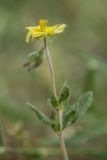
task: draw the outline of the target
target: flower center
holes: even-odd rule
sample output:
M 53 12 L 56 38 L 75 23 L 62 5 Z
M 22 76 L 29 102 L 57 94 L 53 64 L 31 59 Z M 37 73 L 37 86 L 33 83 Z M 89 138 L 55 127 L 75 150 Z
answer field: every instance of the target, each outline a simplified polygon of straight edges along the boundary
M 45 32 L 48 21 L 44 19 L 43 19 L 39 21 L 40 28 L 42 32 Z

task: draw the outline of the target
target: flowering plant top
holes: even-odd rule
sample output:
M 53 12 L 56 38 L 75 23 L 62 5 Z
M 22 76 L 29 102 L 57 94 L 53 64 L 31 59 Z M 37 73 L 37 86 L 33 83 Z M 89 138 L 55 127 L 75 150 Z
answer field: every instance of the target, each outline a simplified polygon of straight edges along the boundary
M 65 24 L 50 26 L 47 26 L 48 22 L 48 20 L 42 19 L 40 20 L 39 21 L 39 25 L 38 26 L 34 26 L 26 27 L 26 28 L 28 31 L 26 38 L 26 42 L 28 43 L 30 38 L 32 37 L 33 38 L 43 38 L 47 36 L 49 36 L 63 32 L 66 26 Z

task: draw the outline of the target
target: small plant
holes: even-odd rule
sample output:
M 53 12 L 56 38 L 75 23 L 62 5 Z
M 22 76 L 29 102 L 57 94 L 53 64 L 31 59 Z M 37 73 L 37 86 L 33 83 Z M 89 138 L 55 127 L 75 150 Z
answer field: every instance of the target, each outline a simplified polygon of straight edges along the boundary
M 57 93 L 55 78 L 54 71 L 51 58 L 49 48 L 48 50 L 47 40 L 48 36 L 52 37 L 54 35 L 63 32 L 66 26 L 65 24 L 52 26 L 47 26 L 48 21 L 43 19 L 39 21 L 39 25 L 37 26 L 26 27 L 28 31 L 26 38 L 26 42 L 29 42 L 30 38 L 35 39 L 42 40 L 43 42 L 43 44 L 41 48 L 40 49 L 29 54 L 28 53 L 26 64 L 25 62 L 24 67 L 27 67 L 29 71 L 41 65 L 43 61 L 44 57 L 44 54 L 46 54 L 49 68 L 51 77 L 52 84 L 52 88 L 49 93 L 49 104 L 51 107 L 51 113 L 50 117 L 48 117 L 32 104 L 28 103 L 27 104 L 35 113 L 38 118 L 44 123 L 53 129 L 58 136 L 59 137 L 60 145 L 62 151 L 63 157 L 64 160 L 69 160 L 64 141 L 63 132 L 66 128 L 70 126 L 74 123 L 75 123 L 78 118 L 84 113 L 85 113 L 87 109 L 91 106 L 93 97 L 92 92 L 90 91 L 86 93 L 81 97 L 78 99 L 76 103 L 68 105 L 68 101 L 70 96 L 70 91 L 69 86 L 67 82 L 65 82 L 61 90 L 59 96 Z

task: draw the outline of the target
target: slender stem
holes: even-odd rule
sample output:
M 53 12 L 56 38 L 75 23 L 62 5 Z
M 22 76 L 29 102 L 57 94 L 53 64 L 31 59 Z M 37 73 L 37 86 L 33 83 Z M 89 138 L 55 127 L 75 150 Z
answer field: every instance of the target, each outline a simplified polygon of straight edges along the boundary
M 60 125 L 60 132 L 58 133 L 60 144 L 60 145 L 62 152 L 64 160 L 69 160 L 66 149 L 64 141 L 63 133 L 62 128 L 62 111 L 59 106 L 58 106 L 56 110 L 56 113 L 57 119 Z M 57 99 L 57 93 L 55 80 L 55 76 L 52 62 L 49 50 L 47 44 L 46 38 L 44 38 L 44 46 L 46 51 L 48 62 L 49 69 L 50 71 L 52 84 L 53 90 L 53 92 Z
M 66 147 L 64 141 L 63 132 L 61 132 L 59 136 L 60 143 L 61 149 L 63 154 L 64 160 L 69 160 L 68 155 L 66 149 Z
M 53 67 L 52 62 L 50 55 L 49 50 L 47 46 L 46 38 L 44 38 L 44 44 L 46 51 L 48 62 L 49 69 L 50 71 L 52 84 L 54 95 L 57 97 L 56 85 L 55 80 L 55 76 Z

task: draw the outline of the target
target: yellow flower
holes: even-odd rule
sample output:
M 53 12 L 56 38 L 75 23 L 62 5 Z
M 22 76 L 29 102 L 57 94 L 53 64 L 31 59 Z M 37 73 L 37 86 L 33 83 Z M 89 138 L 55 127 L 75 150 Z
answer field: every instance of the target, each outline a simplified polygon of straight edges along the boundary
M 47 26 L 48 21 L 44 19 L 43 19 L 39 21 L 39 25 L 38 26 L 34 26 L 26 27 L 26 28 L 28 31 L 26 38 L 26 42 L 29 42 L 30 37 L 35 38 L 43 38 L 47 36 L 49 36 L 63 32 L 66 25 L 64 24 L 52 26 Z

